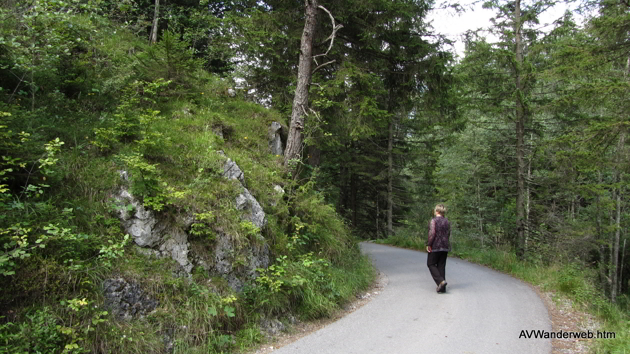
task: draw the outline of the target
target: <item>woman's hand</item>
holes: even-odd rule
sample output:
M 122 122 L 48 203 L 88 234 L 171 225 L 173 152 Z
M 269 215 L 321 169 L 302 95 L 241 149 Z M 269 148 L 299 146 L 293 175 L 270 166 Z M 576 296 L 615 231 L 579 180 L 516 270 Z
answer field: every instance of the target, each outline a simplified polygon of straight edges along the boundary
M 432 247 L 431 246 L 427 246 L 426 249 L 428 253 L 431 253 L 432 251 Z

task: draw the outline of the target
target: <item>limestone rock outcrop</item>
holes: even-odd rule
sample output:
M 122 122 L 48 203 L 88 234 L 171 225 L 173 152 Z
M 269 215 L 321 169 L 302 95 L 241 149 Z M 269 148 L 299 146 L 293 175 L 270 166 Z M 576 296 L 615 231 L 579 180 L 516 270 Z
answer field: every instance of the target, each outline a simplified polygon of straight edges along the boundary
M 222 276 L 228 283 L 231 288 L 237 291 L 241 290 L 247 281 L 256 278 L 256 268 L 267 268 L 270 263 L 270 250 L 262 235 L 257 235 L 257 242 L 251 242 L 244 247 L 238 246 L 238 242 L 234 242 L 233 237 L 219 230 L 214 250 L 214 263 L 212 271 Z M 223 167 L 223 177 L 232 180 L 237 180 L 241 186 L 241 193 L 235 197 L 236 209 L 242 212 L 241 219 L 249 221 L 261 230 L 267 223 L 265 212 L 259 203 L 246 187 L 244 174 L 238 165 L 228 157 Z M 220 155 L 225 156 L 222 150 Z
M 170 257 L 178 263 L 186 273 L 190 273 L 194 265 L 190 261 L 188 255 L 190 247 L 186 232 L 179 227 L 174 225 L 166 221 L 158 219 L 151 210 L 146 209 L 143 204 L 132 195 L 125 185 L 113 196 L 118 212 L 118 216 L 122 223 L 124 229 L 133 239 L 137 246 L 151 249 L 150 253 L 160 257 Z M 121 178 L 128 182 L 128 173 L 125 171 L 120 171 Z
M 273 121 L 270 126 L 268 133 L 269 147 L 272 154 L 280 156 L 284 154 L 284 148 L 282 140 L 282 126 L 280 123 Z
M 125 184 L 113 197 L 119 218 L 125 231 L 131 235 L 140 252 L 146 255 L 173 258 L 181 267 L 181 274 L 189 276 L 195 264 L 225 279 L 230 287 L 237 291 L 241 290 L 246 283 L 256 277 L 258 268 L 267 268 L 270 263 L 270 248 L 262 235 L 248 236 L 253 239 L 235 241 L 235 235 L 229 235 L 219 229 L 215 230 L 217 236 L 213 246 L 213 255 L 189 255 L 191 248 L 187 231 L 195 221 L 192 215 L 179 222 L 159 219 L 153 211 L 148 209 L 131 193 Z M 238 181 L 241 191 L 234 199 L 236 208 L 241 212 L 241 219 L 250 222 L 259 229 L 263 229 L 267 222 L 265 213 L 261 205 L 246 187 L 245 175 L 237 164 L 220 151 L 219 153 L 226 158 L 224 163 L 222 176 L 227 179 Z M 129 183 L 129 177 L 127 171 L 118 171 L 124 181 Z
M 137 284 L 133 282 L 129 282 L 122 278 L 111 278 L 104 281 L 103 286 L 103 290 L 105 301 L 105 305 L 116 318 L 123 320 L 130 320 L 134 318 L 145 316 L 152 311 L 158 306 L 159 302 L 150 296 Z

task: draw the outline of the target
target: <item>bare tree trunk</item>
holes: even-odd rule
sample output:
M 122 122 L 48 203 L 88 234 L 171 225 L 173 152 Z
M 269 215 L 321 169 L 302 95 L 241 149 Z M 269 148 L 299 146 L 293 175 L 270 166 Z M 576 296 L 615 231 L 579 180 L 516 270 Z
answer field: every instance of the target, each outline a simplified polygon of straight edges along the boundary
M 377 190 L 376 199 L 376 218 L 375 216 L 376 224 L 376 238 L 379 239 L 379 220 L 380 216 L 379 203 L 379 199 L 378 192 Z
M 358 194 L 357 187 L 357 179 L 356 174 L 351 172 L 350 179 L 350 201 L 352 210 L 351 219 L 351 224 L 356 227 L 357 223 L 357 192 Z
M 154 16 L 153 21 L 152 28 L 150 36 L 150 43 L 155 44 L 157 41 L 158 22 L 159 18 L 159 0 L 155 0 Z
M 31 111 L 34 111 L 35 109 L 35 90 L 34 71 L 35 66 L 33 61 L 33 66 L 31 70 L 31 80 L 30 84 L 31 92 Z
M 623 282 L 624 278 L 623 275 L 623 271 L 625 260 L 625 256 L 626 244 L 627 238 L 624 238 L 623 246 L 621 251 L 622 259 L 621 257 L 619 276 L 619 282 L 618 286 L 619 292 L 623 293 Z
M 524 87 L 522 81 L 521 73 L 523 62 L 522 25 L 520 0 L 515 0 L 514 22 L 515 44 L 515 54 L 514 73 L 516 84 L 516 145 L 517 167 L 517 193 L 516 200 L 517 254 L 521 260 L 525 258 L 525 207 L 524 203 L 525 191 L 525 148 L 524 141 L 526 112 L 523 100 Z
M 318 4 L 318 0 L 305 0 L 305 23 L 301 39 L 300 51 L 298 69 L 298 79 L 292 109 L 291 119 L 284 161 L 284 166 L 290 168 L 294 173 L 297 165 L 295 161 L 300 159 L 302 147 L 302 134 L 306 112 L 308 107 L 308 91 L 310 84 L 312 72 L 312 44 L 317 21 L 316 19 Z
M 530 183 L 532 176 L 531 170 L 532 158 L 532 154 L 530 151 L 528 159 L 527 176 L 526 183 L 525 206 L 525 220 L 524 243 L 524 252 L 527 252 L 528 246 L 529 235 L 530 217 L 530 211 L 531 207 L 530 202 Z M 530 141 L 533 145 L 533 132 L 530 137 Z
M 387 236 L 389 237 L 393 235 L 393 134 L 394 130 L 393 117 L 391 117 L 388 124 L 388 174 L 387 197 Z
M 308 148 L 308 163 L 314 168 L 318 167 L 320 164 L 321 155 L 321 151 L 318 147 L 313 145 L 309 145 Z
M 480 181 L 478 177 L 477 180 L 477 202 L 478 222 L 478 226 L 480 234 L 481 242 L 481 246 L 483 249 L 484 245 L 484 241 L 483 220 L 483 215 L 481 209 L 481 200 L 480 185 Z
M 616 301 L 617 294 L 618 288 L 618 275 L 619 259 L 620 233 L 621 203 L 621 194 L 619 190 L 616 193 L 616 229 L 614 238 L 613 242 L 611 274 L 611 300 L 614 304 Z
M 614 304 L 616 300 L 618 289 L 618 278 L 619 256 L 621 225 L 621 186 L 616 189 L 616 229 L 613 244 L 612 271 L 611 281 L 612 285 L 611 292 L 611 300 Z M 619 139 L 617 150 L 617 181 L 620 185 L 622 180 L 621 163 L 623 160 L 623 153 L 625 142 L 625 132 L 621 132 Z
M 606 269 L 605 265 L 607 264 L 606 259 L 605 249 L 604 245 L 600 243 L 599 248 L 599 277 L 602 284 L 604 290 L 604 294 L 608 293 L 608 285 L 606 273 Z M 605 239 L 602 230 L 602 225 L 601 212 L 602 210 L 599 193 L 596 198 L 596 224 L 597 240 L 600 242 Z M 598 171 L 598 181 L 601 186 L 602 183 L 602 178 L 601 173 L 602 172 Z

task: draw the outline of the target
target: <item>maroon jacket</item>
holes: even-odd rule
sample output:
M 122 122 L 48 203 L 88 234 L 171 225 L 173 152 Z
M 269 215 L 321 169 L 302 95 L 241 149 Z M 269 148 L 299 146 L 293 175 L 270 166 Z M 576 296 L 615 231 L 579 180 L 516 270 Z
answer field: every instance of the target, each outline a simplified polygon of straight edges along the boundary
M 450 245 L 449 241 L 450 233 L 450 224 L 447 218 L 442 216 L 438 217 L 436 216 L 429 222 L 428 235 L 428 239 L 427 246 L 431 246 L 433 252 L 450 251 Z

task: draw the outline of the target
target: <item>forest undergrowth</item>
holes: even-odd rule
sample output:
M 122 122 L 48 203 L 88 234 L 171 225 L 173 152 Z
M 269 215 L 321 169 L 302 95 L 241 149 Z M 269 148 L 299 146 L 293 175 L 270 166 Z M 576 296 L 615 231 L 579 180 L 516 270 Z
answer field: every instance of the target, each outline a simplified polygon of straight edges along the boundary
M 174 33 L 165 32 L 154 46 L 133 35 L 129 29 L 83 8 L 92 4 L 76 3 L 76 12 L 68 11 L 63 2 L 44 2 L 35 7 L 0 7 L 0 27 L 5 35 L 0 40 L 2 86 L 0 90 L 0 238 L 0 353 L 235 353 L 267 341 L 262 320 L 308 320 L 330 316 L 375 279 L 370 260 L 362 256 L 350 229 L 314 187 L 315 172 L 295 178 L 285 173 L 280 156 L 271 154 L 267 132 L 272 121 L 287 124 L 280 113 L 247 100 L 243 91 L 234 93 L 232 81 L 203 70 L 203 64 Z M 234 247 L 233 268 L 238 269 L 250 261 L 238 252 L 252 245 L 268 245 L 271 264 L 238 291 L 230 287 L 226 279 L 196 263 L 188 276 L 173 259 L 152 257 L 138 248 L 121 224 L 120 213 L 136 211 L 134 205 L 121 205 L 113 198 L 123 185 L 158 219 L 176 223 L 188 216 L 195 220 L 186 230 L 191 249 L 190 255 L 211 262 L 217 238 L 229 236 Z M 150 313 L 130 319 L 120 319 L 104 304 L 103 281 L 120 278 L 137 286 L 158 305 Z M 247 187 L 266 211 L 266 227 L 260 228 L 242 218 L 235 201 L 242 187 L 223 177 L 225 158 L 220 151 L 241 167 Z M 47 58 L 48 62 L 31 62 L 32 57 Z M 36 41 L 56 41 L 49 47 Z M 19 36 L 28 29 L 31 36 Z M 29 20 L 38 25 L 26 26 Z

